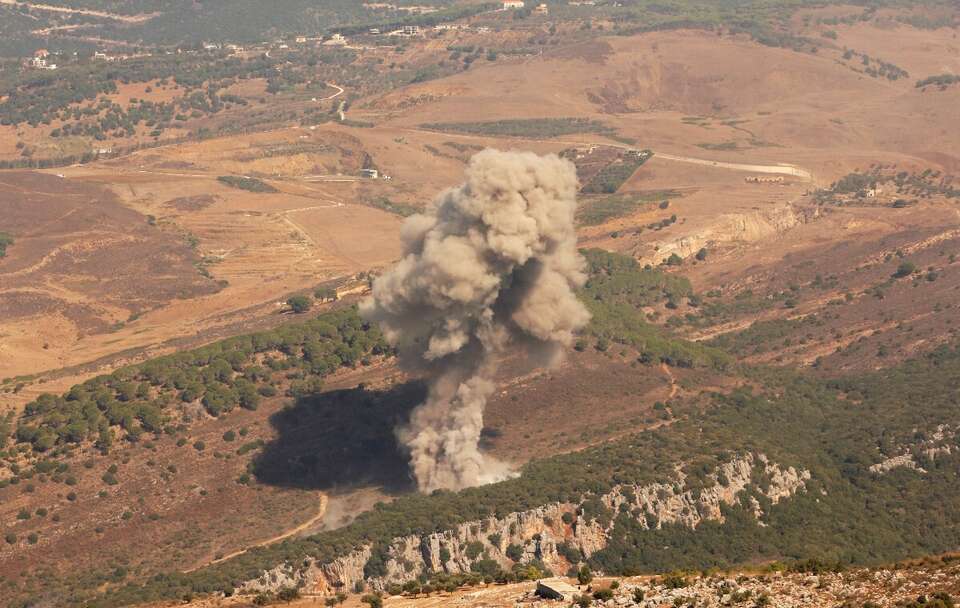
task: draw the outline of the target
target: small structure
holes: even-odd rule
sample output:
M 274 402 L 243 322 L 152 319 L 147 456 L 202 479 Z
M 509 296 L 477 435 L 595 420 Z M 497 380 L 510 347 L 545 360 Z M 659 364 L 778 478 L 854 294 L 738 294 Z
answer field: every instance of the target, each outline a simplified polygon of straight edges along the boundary
M 535 592 L 537 596 L 547 599 L 560 600 L 566 602 L 571 602 L 579 593 L 578 589 L 561 579 L 554 578 L 552 579 L 546 579 L 538 580 Z
M 533 13 L 538 15 L 545 16 L 549 14 L 548 6 L 544 3 L 540 3 L 533 9 Z
M 48 63 L 48 60 L 51 54 L 45 49 L 40 49 L 35 52 L 33 58 L 29 61 L 30 66 L 36 69 L 54 70 L 57 69 L 57 65 L 52 63 Z
M 522 9 L 525 7 L 525 2 L 522 0 L 503 0 L 502 7 L 503 10 Z
M 329 39 L 323 42 L 323 45 L 330 46 L 347 46 L 347 40 L 342 34 L 338 33 L 334 33 Z
M 749 176 L 744 179 L 748 183 L 784 183 L 784 176 Z
M 362 177 L 373 179 L 377 179 L 379 177 L 379 173 L 377 169 L 373 168 L 367 168 L 365 169 L 361 169 L 360 173 Z

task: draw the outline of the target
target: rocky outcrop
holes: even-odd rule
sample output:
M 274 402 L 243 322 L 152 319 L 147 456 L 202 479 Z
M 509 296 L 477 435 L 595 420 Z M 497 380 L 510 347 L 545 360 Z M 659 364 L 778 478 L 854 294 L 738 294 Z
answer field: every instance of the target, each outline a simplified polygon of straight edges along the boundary
M 722 506 L 744 508 L 760 520 L 764 515 L 756 496 L 765 496 L 773 505 L 804 490 L 811 473 L 777 465 L 761 454 L 747 453 L 734 456 L 704 477 L 692 480 L 678 464 L 673 480 L 658 483 L 618 485 L 604 495 L 584 496 L 579 503 L 553 503 L 530 510 L 465 522 L 451 529 L 422 536 L 407 536 L 394 539 L 385 547 L 377 548 L 380 564 L 373 575 L 364 571 L 376 549 L 371 545 L 361 547 L 346 555 L 326 563 L 318 563 L 309 559 L 299 566 L 281 565 L 244 584 L 240 591 L 276 590 L 286 586 L 297 586 L 314 593 L 327 594 L 342 590 L 351 591 L 361 582 L 379 591 L 412 580 L 424 573 L 469 573 L 477 560 L 491 560 L 507 571 L 516 563 L 538 561 L 556 573 L 566 572 L 573 565 L 567 557 L 578 554 L 587 557 L 606 547 L 617 513 L 629 513 L 645 529 L 659 529 L 665 525 L 681 525 L 694 529 L 704 521 L 724 521 Z
M 923 473 L 928 472 L 918 464 L 918 458 L 933 460 L 940 456 L 953 454 L 958 448 L 956 444 L 957 436 L 956 430 L 949 426 L 941 424 L 927 436 L 911 444 L 899 445 L 898 453 L 870 466 L 869 470 L 874 474 L 881 475 L 897 468 L 908 468 Z M 914 429 L 914 434 L 918 434 L 918 430 Z
M 650 246 L 654 247 L 654 251 L 649 254 L 640 255 L 642 260 L 652 263 L 658 263 L 674 254 L 684 258 L 694 255 L 702 248 L 710 248 L 726 244 L 754 242 L 783 233 L 799 225 L 806 223 L 819 216 L 819 209 L 815 207 L 802 207 L 793 203 L 785 203 L 744 213 L 731 213 L 720 216 L 716 222 L 693 234 L 682 236 L 672 240 L 652 242 Z

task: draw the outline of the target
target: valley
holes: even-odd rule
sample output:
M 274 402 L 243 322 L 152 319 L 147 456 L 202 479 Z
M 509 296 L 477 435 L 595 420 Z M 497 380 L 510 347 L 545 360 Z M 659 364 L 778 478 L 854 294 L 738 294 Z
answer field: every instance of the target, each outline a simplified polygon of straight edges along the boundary
M 960 87 L 936 76 L 960 72 L 956 7 L 944 2 L 776 3 L 547 3 L 548 13 L 467 2 L 434 2 L 436 12 L 343 3 L 293 3 L 220 36 L 209 24 L 226 16 L 219 2 L 195 3 L 191 25 L 168 3 L 67 1 L 0 3 L 0 20 L 18 33 L 0 46 L 46 44 L 56 71 L 13 58 L 0 61 L 0 531 L 0 594 L 14 606 L 320 605 L 461 606 L 537 605 L 534 580 L 594 571 L 597 589 L 620 586 L 593 605 L 939 606 L 933 593 L 960 594 L 952 553 L 960 549 L 956 407 L 960 318 Z M 404 367 L 384 333 L 357 312 L 375 282 L 403 258 L 410 233 L 404 221 L 462 182 L 475 154 L 488 148 L 556 154 L 572 163 L 578 181 L 575 233 L 586 279 L 575 295 L 592 317 L 555 365 L 544 367 L 519 348 L 498 353 L 479 446 L 512 473 L 491 486 L 420 494 L 397 430 L 428 393 L 429 373 Z

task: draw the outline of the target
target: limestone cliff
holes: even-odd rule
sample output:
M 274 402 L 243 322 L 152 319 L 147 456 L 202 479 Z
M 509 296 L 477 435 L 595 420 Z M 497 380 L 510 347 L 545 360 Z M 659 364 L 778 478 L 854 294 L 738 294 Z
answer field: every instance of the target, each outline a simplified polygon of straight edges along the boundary
M 755 495 L 764 495 L 773 505 L 805 489 L 810 472 L 774 464 L 762 454 L 745 453 L 733 456 L 710 474 L 693 482 L 678 463 L 673 479 L 647 484 L 620 484 L 602 496 L 584 496 L 579 503 L 552 503 L 530 510 L 465 522 L 451 529 L 422 536 L 397 537 L 379 550 L 384 563 L 377 574 L 368 576 L 364 570 L 375 549 L 370 544 L 325 564 L 310 559 L 295 565 L 281 565 L 244 584 L 241 592 L 275 590 L 292 585 L 313 593 L 333 593 L 339 590 L 352 591 L 359 582 L 378 590 L 415 579 L 422 573 L 444 572 L 452 574 L 470 572 L 473 564 L 482 559 L 493 560 L 506 570 L 516 563 L 538 560 L 556 573 L 566 572 L 572 565 L 565 556 L 578 554 L 588 557 L 606 546 L 616 513 L 627 512 L 646 529 L 658 529 L 667 524 L 677 524 L 692 528 L 707 520 L 724 521 L 721 506 L 744 508 L 760 520 L 764 515 Z

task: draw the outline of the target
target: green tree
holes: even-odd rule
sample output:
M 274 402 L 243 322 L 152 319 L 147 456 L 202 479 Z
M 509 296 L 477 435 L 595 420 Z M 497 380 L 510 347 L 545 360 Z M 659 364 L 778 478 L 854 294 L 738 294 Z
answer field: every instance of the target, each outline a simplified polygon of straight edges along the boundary
M 371 594 L 365 594 L 361 599 L 362 602 L 368 604 L 372 608 L 382 608 L 383 604 L 383 599 L 379 595 Z
M 579 584 L 584 585 L 589 584 L 593 579 L 593 575 L 591 569 L 586 564 L 579 569 L 577 573 L 577 577 Z
M 336 301 L 338 298 L 336 290 L 328 287 L 319 288 L 314 292 L 314 296 L 317 300 L 322 302 L 329 301 Z
M 287 304 L 293 312 L 299 314 L 308 311 L 311 307 L 311 301 L 307 296 L 301 295 L 291 297 L 287 300 Z
M 4 232 L 0 232 L 0 258 L 5 257 L 6 253 L 7 247 L 13 244 L 14 240 L 12 236 Z

